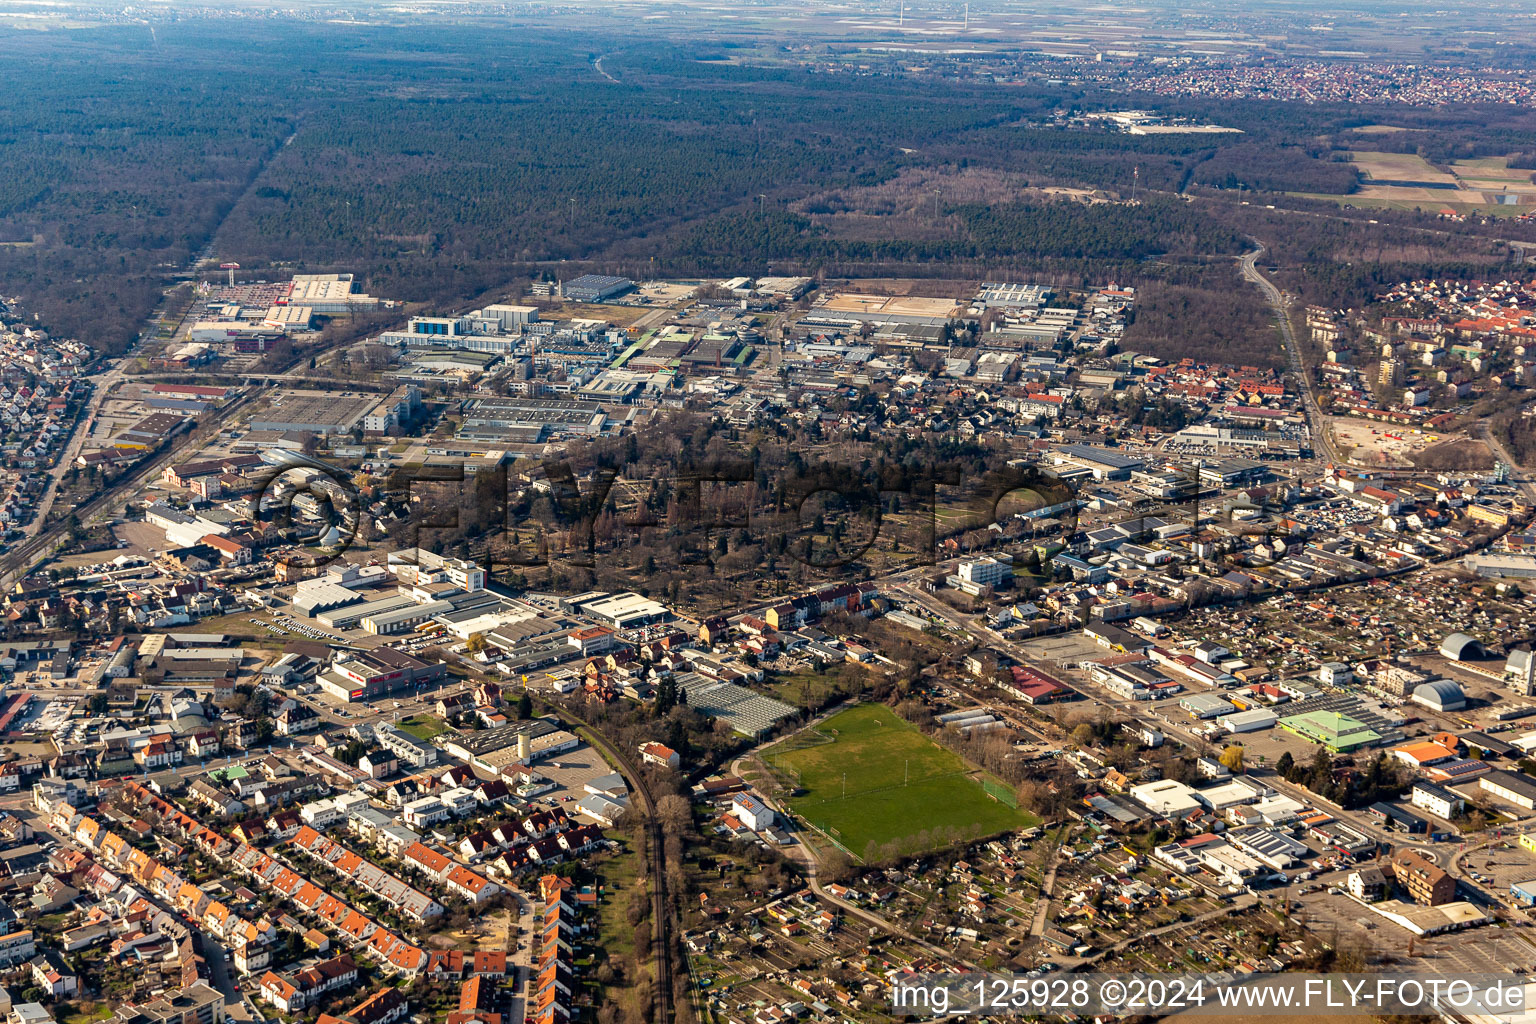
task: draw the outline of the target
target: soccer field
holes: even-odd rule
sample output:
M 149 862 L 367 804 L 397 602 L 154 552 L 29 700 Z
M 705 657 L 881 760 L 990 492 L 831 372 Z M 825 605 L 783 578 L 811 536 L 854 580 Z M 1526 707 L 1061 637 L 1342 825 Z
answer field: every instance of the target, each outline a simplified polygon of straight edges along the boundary
M 839 713 L 816 727 L 766 751 L 766 759 L 800 788 L 800 795 L 790 800 L 790 809 L 837 839 L 851 853 L 866 860 L 892 852 L 911 854 L 961 839 L 1027 827 L 1039 820 L 989 796 L 976 774 L 956 755 L 929 740 L 883 705 L 865 704 Z

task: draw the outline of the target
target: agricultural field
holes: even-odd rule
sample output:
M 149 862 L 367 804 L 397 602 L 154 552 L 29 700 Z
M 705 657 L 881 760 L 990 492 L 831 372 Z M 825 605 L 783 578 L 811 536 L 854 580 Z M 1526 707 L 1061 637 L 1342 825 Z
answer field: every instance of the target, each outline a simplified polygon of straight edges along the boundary
M 1463 180 L 1494 182 L 1519 182 L 1529 185 L 1533 174 L 1532 169 L 1509 166 L 1509 156 L 1459 160 L 1451 165 L 1454 175 Z
M 901 853 L 920 852 L 956 839 L 1024 828 L 1039 823 L 1034 817 L 988 795 L 980 776 L 956 755 L 934 743 L 882 705 L 868 703 L 845 711 L 767 751 L 766 760 L 800 794 L 789 801 L 790 809 L 838 841 L 851 853 L 869 860 L 890 843 Z
M 1531 171 L 1508 167 L 1508 157 L 1492 157 L 1458 161 L 1441 170 L 1416 154 L 1352 151 L 1349 158 L 1363 176 L 1358 190 L 1348 195 L 1330 197 L 1351 206 L 1405 209 L 1448 208 L 1463 213 L 1475 208 L 1480 213 L 1513 214 L 1527 211 L 1536 201 L 1536 184 L 1531 183 Z
M 1508 157 L 1491 157 L 1482 159 L 1458 161 L 1450 166 L 1463 188 L 1480 190 L 1486 202 L 1492 204 L 1528 206 L 1536 202 L 1536 186 L 1532 170 L 1508 167 Z
M 1455 176 L 1440 171 L 1423 158 L 1415 154 L 1362 151 L 1355 151 L 1350 154 L 1352 160 L 1367 179 L 1388 182 L 1412 182 L 1430 184 L 1455 185 Z

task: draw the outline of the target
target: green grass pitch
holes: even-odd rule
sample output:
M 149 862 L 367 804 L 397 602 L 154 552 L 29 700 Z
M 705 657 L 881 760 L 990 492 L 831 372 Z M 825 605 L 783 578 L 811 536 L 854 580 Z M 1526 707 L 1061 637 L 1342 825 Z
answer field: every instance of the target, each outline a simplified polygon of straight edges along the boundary
M 895 842 L 899 853 L 910 854 L 965 838 L 1023 828 L 1039 823 L 1037 818 L 991 798 L 962 759 L 922 735 L 882 704 L 865 704 L 840 712 L 807 733 L 790 739 L 766 752 L 770 763 L 797 782 L 801 794 L 789 801 L 791 810 L 833 836 L 855 856 L 865 857 L 871 850 Z

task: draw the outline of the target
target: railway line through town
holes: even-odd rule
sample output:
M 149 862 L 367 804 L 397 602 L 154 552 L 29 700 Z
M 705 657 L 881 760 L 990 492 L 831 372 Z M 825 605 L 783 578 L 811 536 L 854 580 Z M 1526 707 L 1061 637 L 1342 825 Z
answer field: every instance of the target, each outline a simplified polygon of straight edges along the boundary
M 195 435 L 187 434 L 151 456 L 122 479 L 72 510 L 75 520 L 82 524 L 112 506 L 115 501 L 149 481 L 186 448 Z M 49 526 L 43 526 L 35 536 L 21 543 L 0 565 L 0 586 L 9 587 L 28 573 L 39 559 L 49 553 L 68 531 L 69 523 L 67 517 Z M 213 414 L 216 422 L 221 422 L 246 404 L 248 396 L 241 396 Z
M 1302 350 L 1296 338 L 1284 297 L 1281 291 L 1257 269 L 1257 259 L 1268 250 L 1261 241 L 1253 240 L 1258 247 L 1240 257 L 1239 268 L 1244 278 L 1257 286 L 1270 306 L 1277 321 L 1286 355 L 1288 368 L 1296 379 L 1300 390 L 1303 413 L 1307 422 L 1315 450 L 1321 453 L 1328 461 L 1340 464 L 1348 463 L 1338 453 L 1327 433 L 1327 422 L 1317 401 Z
M 656 799 L 643 773 L 629 756 L 622 751 L 593 724 L 558 703 L 535 698 L 535 702 L 578 730 L 623 776 L 637 799 L 630 812 L 639 812 L 648 848 L 647 861 L 653 924 L 651 940 L 651 953 L 655 974 L 654 994 L 656 1024 L 672 1024 L 674 1017 L 672 1002 L 674 997 L 673 956 L 678 947 L 677 930 L 672 914 L 673 908 L 665 866 L 665 835 L 656 812 Z

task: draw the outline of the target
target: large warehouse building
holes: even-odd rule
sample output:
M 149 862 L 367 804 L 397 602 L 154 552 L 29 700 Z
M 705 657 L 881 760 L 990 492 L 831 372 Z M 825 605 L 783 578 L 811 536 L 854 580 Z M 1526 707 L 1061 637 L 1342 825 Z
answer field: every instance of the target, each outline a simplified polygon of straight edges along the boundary
M 1464 633 L 1456 632 L 1446 637 L 1439 648 L 1440 655 L 1448 659 L 1456 661 L 1479 660 L 1486 657 L 1486 651 L 1483 645 L 1476 639 Z
M 584 275 L 561 285 L 561 296 L 569 301 L 598 303 L 622 295 L 635 288 L 634 282 L 626 278 L 602 275 Z
M 372 310 L 379 305 L 379 299 L 370 295 L 354 292 L 354 279 L 352 273 L 330 274 L 294 275 L 291 281 L 289 293 L 286 299 L 287 304 L 307 307 L 315 313 L 328 314 L 342 314 Z
M 335 393 L 319 391 L 285 391 L 274 397 L 267 408 L 253 414 L 250 421 L 250 429 L 257 431 L 307 431 L 317 434 L 350 433 L 378 404 L 380 396 L 354 393 Z
M 608 416 L 598 403 L 563 399 L 530 398 L 493 396 L 473 400 L 468 407 L 457 436 L 464 440 L 508 441 L 522 440 L 531 443 L 544 440 L 556 434 L 600 435 L 608 424 Z
M 618 629 L 628 629 L 670 619 L 672 615 L 664 605 L 632 592 L 623 592 L 599 597 L 581 604 L 580 609 L 581 614 L 594 618 Z
M 1359 720 L 1337 712 L 1327 711 L 1314 711 L 1284 718 L 1279 721 L 1280 727 L 1309 741 L 1321 744 L 1331 751 L 1337 753 L 1348 753 L 1360 748 L 1374 745 L 1382 739 L 1381 735 Z

